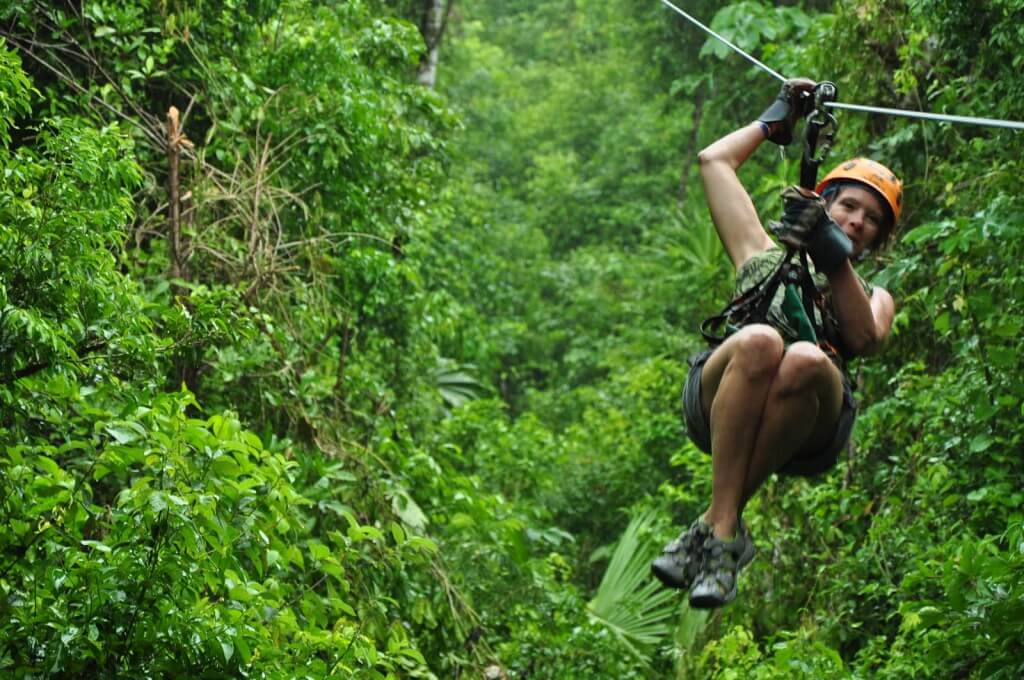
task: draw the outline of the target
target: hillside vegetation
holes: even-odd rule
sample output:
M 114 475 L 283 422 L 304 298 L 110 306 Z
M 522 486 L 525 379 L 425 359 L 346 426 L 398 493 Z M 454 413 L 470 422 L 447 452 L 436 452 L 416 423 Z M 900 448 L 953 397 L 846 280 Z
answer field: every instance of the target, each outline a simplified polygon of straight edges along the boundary
M 1024 319 L 1024 132 L 845 111 L 831 158 L 875 156 L 904 177 L 906 209 L 897 243 L 858 265 L 862 275 L 890 290 L 898 303 L 894 337 L 885 353 L 856 366 L 861 414 L 850 449 L 823 479 L 771 481 L 745 513 L 759 549 L 734 603 L 710 615 L 689 611 L 678 593 L 655 586 L 648 561 L 704 508 L 710 492 L 710 462 L 686 439 L 678 409 L 689 354 L 703 346 L 696 325 L 726 302 L 734 275 L 711 226 L 695 161 L 701 147 L 755 117 L 775 96 L 779 83 L 654 0 L 478 0 L 474 2 L 263 0 L 196 2 L 4 0 L 0 19 L 0 676 L 16 678 L 826 678 L 1018 678 L 1024 675 L 1024 387 L 1020 338 Z M 842 102 L 1024 121 L 1024 1 L 876 0 L 779 3 L 697 0 L 684 8 L 785 75 L 835 81 Z M 800 148 L 762 148 L 741 171 L 761 214 L 778 213 L 780 189 L 798 179 Z

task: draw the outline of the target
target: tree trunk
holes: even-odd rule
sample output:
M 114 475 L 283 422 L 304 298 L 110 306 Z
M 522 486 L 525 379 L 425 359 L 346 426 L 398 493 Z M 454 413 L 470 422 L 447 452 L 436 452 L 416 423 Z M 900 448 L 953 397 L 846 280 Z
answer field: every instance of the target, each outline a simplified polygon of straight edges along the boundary
M 190 280 L 187 265 L 186 243 L 182 235 L 182 215 L 181 210 L 182 198 L 180 188 L 180 160 L 182 144 L 190 144 L 180 129 L 179 110 L 172 105 L 167 114 L 167 151 L 169 164 L 168 181 L 169 205 L 168 211 L 169 233 L 169 276 L 172 281 L 171 289 L 173 298 L 187 307 L 189 302 L 187 289 L 178 282 Z M 174 373 L 179 385 L 183 382 L 192 393 L 197 393 L 199 384 L 199 359 L 196 349 L 190 348 L 176 354 L 174 361 Z
M 171 106 L 167 115 L 167 149 L 169 164 L 168 186 L 169 196 L 169 207 L 168 211 L 169 231 L 170 277 L 173 281 L 183 279 L 181 231 L 180 192 L 179 168 L 180 164 L 180 143 L 179 112 L 176 107 Z
M 424 0 L 422 19 L 420 29 L 425 41 L 427 50 L 420 62 L 418 77 L 419 84 L 431 89 L 435 87 L 440 44 L 455 0 Z

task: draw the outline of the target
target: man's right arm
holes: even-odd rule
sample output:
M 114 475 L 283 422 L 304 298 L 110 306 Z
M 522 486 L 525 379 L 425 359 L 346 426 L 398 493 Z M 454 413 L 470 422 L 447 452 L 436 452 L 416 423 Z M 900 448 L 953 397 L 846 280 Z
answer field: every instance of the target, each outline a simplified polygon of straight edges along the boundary
M 813 80 L 799 78 L 786 81 L 778 97 L 756 122 L 735 131 L 718 140 L 700 152 L 698 158 L 708 206 L 719 237 L 732 262 L 737 269 L 754 255 L 776 246 L 764 228 L 749 195 L 740 183 L 737 174 L 738 169 L 766 138 L 783 145 L 791 142 L 794 122 L 804 113 L 809 93 L 816 86 Z
M 707 203 L 719 237 L 730 259 L 737 269 L 752 256 L 776 246 L 762 225 L 752 201 L 737 177 L 737 170 L 764 139 L 764 133 L 760 123 L 755 122 L 718 140 L 700 152 L 698 156 Z

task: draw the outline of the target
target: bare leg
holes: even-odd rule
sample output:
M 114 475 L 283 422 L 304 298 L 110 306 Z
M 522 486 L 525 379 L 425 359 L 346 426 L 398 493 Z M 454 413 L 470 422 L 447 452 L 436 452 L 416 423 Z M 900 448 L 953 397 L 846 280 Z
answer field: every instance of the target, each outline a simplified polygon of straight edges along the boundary
M 820 349 L 809 343 L 795 343 L 781 355 L 781 339 L 775 331 L 763 326 L 750 326 L 737 333 L 709 358 L 702 375 L 702 394 L 705 410 L 711 414 L 712 442 L 712 502 L 704 517 L 719 538 L 730 538 L 735 534 L 738 515 L 747 502 L 770 475 L 801 451 L 815 451 L 828 444 L 835 430 L 842 404 L 842 380 L 838 370 Z
M 704 520 L 714 527 L 715 535 L 726 539 L 735 533 L 739 510 L 744 499 L 747 473 L 750 466 L 768 393 L 783 357 L 783 341 L 775 329 L 762 325 L 753 325 L 744 328 L 726 341 L 708 360 L 702 373 L 702 395 L 705 412 L 710 413 L 712 454 L 712 501 Z
M 787 350 L 768 395 L 755 448 L 747 473 L 742 508 L 766 480 L 798 453 L 815 453 L 828 445 L 835 433 L 841 411 L 843 397 L 842 378 L 839 371 L 822 351 L 810 343 L 796 343 Z

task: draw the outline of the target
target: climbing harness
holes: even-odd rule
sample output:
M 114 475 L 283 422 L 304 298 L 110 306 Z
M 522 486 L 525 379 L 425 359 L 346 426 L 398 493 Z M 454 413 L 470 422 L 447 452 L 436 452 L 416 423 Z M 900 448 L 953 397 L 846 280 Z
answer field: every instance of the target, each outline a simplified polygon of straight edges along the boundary
M 776 268 L 757 283 L 734 299 L 719 313 L 704 320 L 700 325 L 699 331 L 711 347 L 717 347 L 734 332 L 747 325 L 766 322 L 772 304 L 781 286 L 785 289 L 781 311 L 793 322 L 799 340 L 814 343 L 838 361 L 851 357 L 844 347 L 837 327 L 828 312 L 826 298 L 815 284 L 811 275 L 806 252 L 789 249 Z
M 963 116 L 877 107 L 862 105 L 841 103 L 834 101 L 825 103 L 825 107 L 858 111 L 955 123 L 988 126 L 1024 130 L 1024 122 L 969 116 Z M 755 58 L 678 7 L 668 0 L 658 0 L 663 4 L 727 46 L 759 68 L 779 80 L 785 82 L 787 78 Z

